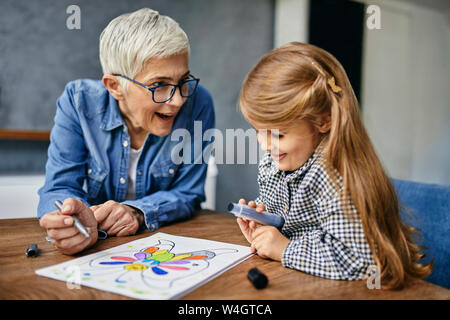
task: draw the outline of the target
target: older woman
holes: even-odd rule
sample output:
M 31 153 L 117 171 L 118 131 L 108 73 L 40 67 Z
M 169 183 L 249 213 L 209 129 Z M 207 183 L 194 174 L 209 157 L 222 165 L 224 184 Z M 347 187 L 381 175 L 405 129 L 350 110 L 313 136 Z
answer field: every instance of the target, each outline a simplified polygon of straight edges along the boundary
M 167 223 L 188 218 L 204 199 L 204 184 L 207 166 L 204 162 L 193 161 L 180 164 L 172 161 L 171 152 L 177 141 L 172 141 L 169 133 L 178 128 L 184 128 L 193 134 L 194 121 L 201 121 L 203 131 L 214 127 L 214 111 L 211 97 L 189 70 L 189 43 L 186 34 L 174 20 L 150 9 L 142 9 L 132 13 L 121 15 L 110 22 L 100 36 L 100 59 L 104 74 L 101 81 L 83 79 L 70 82 L 57 102 L 57 109 L 48 152 L 45 185 L 39 190 L 40 200 L 37 212 L 41 227 L 45 228 L 54 245 L 64 254 L 73 254 L 93 245 L 98 239 L 97 229 L 105 230 L 110 235 L 124 236 L 134 234 L 145 224 L 152 231 Z M 71 215 L 76 215 L 87 229 L 90 237 L 86 237 L 76 229 Z M 54 206 L 55 199 L 64 201 L 60 215 Z M 207 143 L 202 142 L 203 150 Z

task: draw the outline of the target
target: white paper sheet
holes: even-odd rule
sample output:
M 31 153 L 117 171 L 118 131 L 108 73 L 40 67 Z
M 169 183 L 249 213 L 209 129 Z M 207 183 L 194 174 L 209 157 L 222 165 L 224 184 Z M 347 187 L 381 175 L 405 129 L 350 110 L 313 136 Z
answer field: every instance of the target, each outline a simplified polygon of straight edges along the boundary
M 115 293 L 139 299 L 155 299 L 162 300 L 179 298 L 251 256 L 250 247 L 243 246 L 189 237 L 176 236 L 164 233 L 156 233 L 156 234 L 96 253 L 34 271 L 39 275 L 67 282 L 68 289 L 76 290 L 81 285 Z

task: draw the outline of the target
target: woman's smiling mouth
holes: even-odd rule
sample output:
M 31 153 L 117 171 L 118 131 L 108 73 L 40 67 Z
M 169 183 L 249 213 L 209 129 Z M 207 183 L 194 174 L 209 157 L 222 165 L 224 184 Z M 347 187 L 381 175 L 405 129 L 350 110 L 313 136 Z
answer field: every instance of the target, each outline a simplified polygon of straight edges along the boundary
M 168 114 L 157 112 L 154 113 L 162 120 L 166 120 L 167 121 L 172 119 L 173 117 L 174 119 L 175 114 Z

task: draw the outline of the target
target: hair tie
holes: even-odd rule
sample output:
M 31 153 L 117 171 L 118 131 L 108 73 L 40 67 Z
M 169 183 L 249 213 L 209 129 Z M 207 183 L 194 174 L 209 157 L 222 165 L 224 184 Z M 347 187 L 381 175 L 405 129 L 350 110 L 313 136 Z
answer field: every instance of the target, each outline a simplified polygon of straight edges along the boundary
M 334 93 L 338 93 L 343 90 L 342 89 L 342 88 L 336 85 L 334 76 L 333 78 L 332 76 L 331 78 L 329 78 L 327 82 L 331 88 Z M 323 70 L 313 61 L 312 60 L 312 64 L 318 71 L 322 76 L 327 77 Z

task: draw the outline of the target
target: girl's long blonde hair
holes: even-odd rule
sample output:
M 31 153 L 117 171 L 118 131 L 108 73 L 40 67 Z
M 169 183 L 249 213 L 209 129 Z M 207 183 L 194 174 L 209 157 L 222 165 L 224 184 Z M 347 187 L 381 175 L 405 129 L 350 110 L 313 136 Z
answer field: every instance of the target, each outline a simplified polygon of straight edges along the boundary
M 265 55 L 249 73 L 244 82 L 240 97 L 240 105 L 243 115 L 250 121 L 270 124 L 270 126 L 291 124 L 299 119 L 308 120 L 318 128 L 322 115 L 331 115 L 331 128 L 324 138 L 324 159 L 332 179 L 335 168 L 343 178 L 344 191 L 341 195 L 345 204 L 350 198 L 358 212 L 371 252 L 380 271 L 382 288 L 402 288 L 410 278 L 424 278 L 432 272 L 432 264 L 421 265 L 416 262 L 424 256 L 419 251 L 420 247 L 412 241 L 412 237 L 416 230 L 402 222 L 399 213 L 399 202 L 394 188 L 383 168 L 361 120 L 358 103 L 348 78 L 341 64 L 329 53 L 315 46 L 297 42 L 291 42 Z

